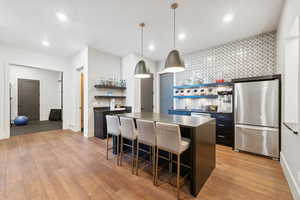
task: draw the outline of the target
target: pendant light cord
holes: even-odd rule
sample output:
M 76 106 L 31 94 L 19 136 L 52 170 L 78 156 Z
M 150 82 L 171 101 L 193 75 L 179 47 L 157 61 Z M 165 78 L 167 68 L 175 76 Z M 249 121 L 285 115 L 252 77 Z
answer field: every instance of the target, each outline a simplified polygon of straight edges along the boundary
M 173 44 L 174 50 L 176 47 L 176 35 L 175 37 L 176 33 L 176 8 L 174 8 L 173 21 Z
M 142 23 L 140 24 L 141 30 L 141 58 L 143 58 L 143 29 L 145 25 L 146 24 Z

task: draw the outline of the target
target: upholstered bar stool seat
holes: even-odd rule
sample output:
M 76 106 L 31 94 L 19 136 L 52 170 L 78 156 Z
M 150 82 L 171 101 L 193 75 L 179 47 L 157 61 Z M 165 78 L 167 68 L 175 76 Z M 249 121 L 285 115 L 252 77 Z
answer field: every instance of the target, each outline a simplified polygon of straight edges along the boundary
M 180 151 L 181 153 L 188 149 L 190 145 L 191 140 L 188 138 L 182 137 L 181 140 L 182 140 L 181 143 Z
M 120 129 L 120 124 L 119 117 L 117 116 L 110 115 L 106 115 L 107 130 L 107 134 L 106 157 L 108 161 L 108 151 L 114 148 L 110 147 L 112 148 L 109 148 L 109 141 L 110 135 L 115 136 L 116 136 L 117 140 L 117 165 L 119 165 L 119 138 L 121 134 Z
M 181 154 L 189 148 L 191 140 L 187 138 L 181 137 L 181 134 L 179 125 L 164 123 L 157 122 L 156 125 L 156 132 L 157 144 L 156 157 L 155 182 L 157 182 L 158 176 L 158 166 L 159 150 L 161 150 L 169 152 L 177 155 L 177 176 L 176 180 L 177 192 L 177 197 L 179 200 L 180 190 L 180 168 L 181 164 L 180 159 Z M 172 155 L 169 161 L 171 163 L 173 162 Z
M 135 162 L 135 143 L 138 134 L 136 129 L 135 126 L 134 120 L 131 118 L 124 117 L 120 117 L 121 127 L 120 125 L 121 135 L 121 150 L 120 161 L 120 165 L 122 165 L 123 155 L 123 147 L 124 145 L 130 148 L 131 148 L 132 154 L 132 174 L 134 174 Z M 125 138 L 131 141 L 131 145 L 125 144 L 124 143 L 124 138 Z
M 155 123 L 152 121 L 145 120 L 141 120 L 137 119 L 136 121 L 137 125 L 137 130 L 138 134 L 137 145 L 136 165 L 136 173 L 138 176 L 139 164 L 139 152 L 141 151 L 145 153 L 150 154 L 150 159 L 152 163 L 153 182 L 154 184 L 155 172 L 155 152 L 156 140 L 156 136 Z M 150 151 L 147 151 L 139 148 L 139 143 L 149 146 Z

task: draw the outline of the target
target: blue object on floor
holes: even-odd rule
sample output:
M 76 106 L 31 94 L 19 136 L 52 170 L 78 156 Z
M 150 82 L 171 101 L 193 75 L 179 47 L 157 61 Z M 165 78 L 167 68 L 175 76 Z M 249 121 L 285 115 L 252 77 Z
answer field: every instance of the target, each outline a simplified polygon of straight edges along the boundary
M 19 116 L 15 118 L 14 123 L 16 126 L 27 125 L 29 120 L 28 117 L 24 116 Z

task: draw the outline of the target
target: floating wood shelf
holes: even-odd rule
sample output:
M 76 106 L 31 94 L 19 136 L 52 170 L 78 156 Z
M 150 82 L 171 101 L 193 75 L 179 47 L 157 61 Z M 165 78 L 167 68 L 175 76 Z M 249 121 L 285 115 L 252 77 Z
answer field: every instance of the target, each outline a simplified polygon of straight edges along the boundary
M 124 90 L 127 88 L 125 87 L 112 86 L 100 85 L 95 85 L 95 88 L 112 89 L 117 89 Z
M 105 95 L 101 95 L 99 96 L 95 96 L 95 98 L 120 98 L 123 99 L 127 97 L 125 96 L 113 96 Z

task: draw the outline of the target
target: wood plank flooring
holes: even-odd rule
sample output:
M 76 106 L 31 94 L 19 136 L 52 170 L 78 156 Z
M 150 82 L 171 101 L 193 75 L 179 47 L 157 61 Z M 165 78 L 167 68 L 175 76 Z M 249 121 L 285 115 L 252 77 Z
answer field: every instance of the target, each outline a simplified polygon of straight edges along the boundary
M 83 200 L 87 199 L 108 200 L 161 200 L 176 199 L 176 189 L 166 183 L 161 183 L 159 187 L 153 186 L 151 176 L 145 170 L 138 176 L 132 175 L 130 169 L 130 162 L 121 167 L 116 166 L 116 160 L 110 155 L 111 159 L 107 161 L 105 155 L 105 140 L 94 138 L 89 139 L 85 138 L 79 133 L 75 133 L 71 131 L 51 131 L 12 137 L 9 139 L 0 141 L 0 200 L 17 200 L 21 199 L 32 200 L 41 200 L 45 199 L 58 200 Z M 216 168 L 197 198 L 203 200 L 292 200 L 287 183 L 283 175 L 279 162 L 247 154 L 234 152 L 229 147 L 217 146 L 217 164 Z M 184 187 L 181 195 L 181 199 L 195 199 L 187 193 L 188 189 Z

